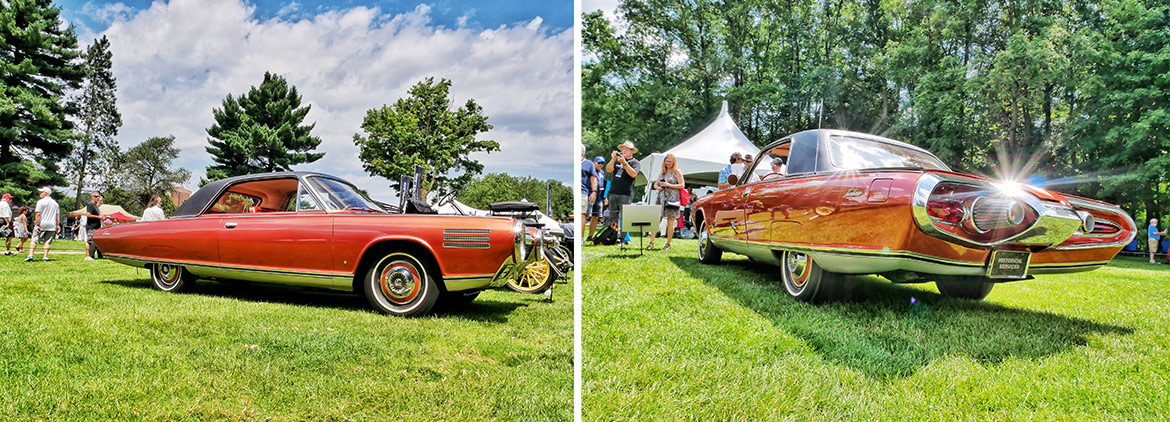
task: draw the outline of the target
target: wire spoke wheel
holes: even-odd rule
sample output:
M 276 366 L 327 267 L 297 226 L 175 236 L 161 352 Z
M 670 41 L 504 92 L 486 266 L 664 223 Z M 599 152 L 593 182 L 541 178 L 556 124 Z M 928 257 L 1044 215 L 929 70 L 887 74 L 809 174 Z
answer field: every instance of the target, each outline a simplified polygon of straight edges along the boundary
M 518 276 L 516 280 L 510 280 L 507 285 L 508 288 L 514 291 L 525 293 L 540 293 L 545 291 L 552 285 L 556 278 L 556 276 L 547 260 L 538 260 L 525 266 Z

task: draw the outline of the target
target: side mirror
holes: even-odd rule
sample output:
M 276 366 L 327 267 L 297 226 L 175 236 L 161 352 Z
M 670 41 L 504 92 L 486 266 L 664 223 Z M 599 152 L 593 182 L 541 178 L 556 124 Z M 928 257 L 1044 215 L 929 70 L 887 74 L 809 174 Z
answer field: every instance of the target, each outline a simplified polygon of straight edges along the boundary
M 739 179 L 737 175 L 733 174 L 732 174 L 728 176 L 727 181 L 728 184 L 733 186 L 737 184 Z

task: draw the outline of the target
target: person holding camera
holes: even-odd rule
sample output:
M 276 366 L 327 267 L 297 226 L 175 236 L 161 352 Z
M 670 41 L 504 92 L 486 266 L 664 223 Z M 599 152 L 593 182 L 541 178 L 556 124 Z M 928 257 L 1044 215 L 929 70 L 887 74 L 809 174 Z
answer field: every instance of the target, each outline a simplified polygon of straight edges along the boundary
M 640 162 L 632 157 L 638 151 L 632 142 L 627 140 L 618 147 L 620 151 L 612 151 L 610 160 L 605 167 L 606 172 L 614 173 L 609 193 L 609 215 L 605 221 L 605 227 L 620 221 L 621 206 L 631 202 L 632 193 L 635 180 L 640 170 Z M 619 233 L 620 238 L 624 240 L 624 233 Z
M 663 218 L 667 219 L 666 231 L 667 229 L 666 242 L 662 250 L 670 249 L 675 227 L 675 221 L 681 214 L 681 198 L 680 191 L 684 188 L 685 184 L 683 175 L 676 165 L 676 157 L 672 154 L 667 154 L 662 164 L 661 172 L 658 180 L 654 182 L 654 189 L 660 191 L 657 203 L 663 206 Z M 653 249 L 655 239 L 658 231 L 656 227 L 651 233 L 651 239 L 647 249 Z

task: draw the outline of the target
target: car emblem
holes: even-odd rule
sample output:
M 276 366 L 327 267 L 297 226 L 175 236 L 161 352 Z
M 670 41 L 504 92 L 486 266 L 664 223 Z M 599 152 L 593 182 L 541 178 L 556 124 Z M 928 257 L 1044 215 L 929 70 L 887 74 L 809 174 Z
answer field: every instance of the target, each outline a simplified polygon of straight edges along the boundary
M 848 190 L 844 195 L 845 198 L 858 197 L 862 195 L 863 191 L 859 188 L 853 187 Z

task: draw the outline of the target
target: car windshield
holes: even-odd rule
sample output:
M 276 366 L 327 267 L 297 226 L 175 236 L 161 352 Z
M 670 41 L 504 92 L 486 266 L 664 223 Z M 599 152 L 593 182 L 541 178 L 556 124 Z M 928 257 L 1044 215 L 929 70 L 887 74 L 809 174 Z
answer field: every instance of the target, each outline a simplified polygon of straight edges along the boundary
M 950 170 L 949 168 L 935 157 L 927 153 L 902 146 L 874 140 L 843 136 L 833 136 L 829 138 L 830 155 L 832 163 L 835 167 L 846 170 L 856 170 L 886 168 L 908 168 Z
M 316 177 L 310 177 L 306 180 L 321 197 L 325 207 L 332 210 L 359 210 L 383 213 L 384 212 L 374 201 L 348 184 L 328 178 Z

